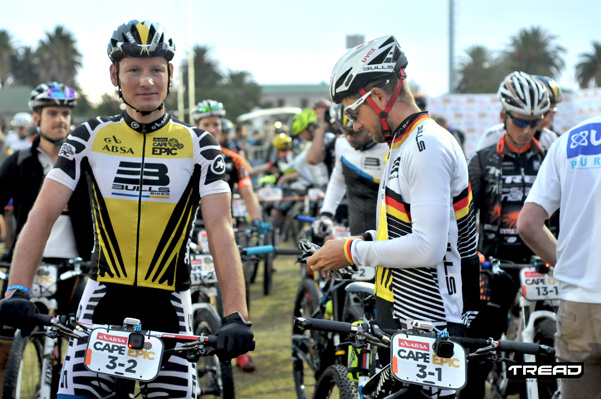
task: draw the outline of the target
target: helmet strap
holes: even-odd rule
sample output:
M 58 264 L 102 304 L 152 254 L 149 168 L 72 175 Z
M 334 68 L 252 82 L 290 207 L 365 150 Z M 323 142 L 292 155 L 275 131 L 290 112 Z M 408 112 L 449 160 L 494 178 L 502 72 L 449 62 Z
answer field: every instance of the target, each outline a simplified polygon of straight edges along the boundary
M 398 72 L 399 76 L 399 81 L 395 90 L 383 111 L 370 96 L 365 99 L 375 112 L 378 113 L 385 138 L 389 139 L 393 136 L 387 120 L 388 115 L 401 91 L 403 85 L 403 81 L 405 77 L 404 70 L 400 68 Z M 358 90 L 361 95 L 366 95 L 366 90 L 362 88 Z
M 59 140 L 52 139 L 46 135 L 42 133 L 38 126 L 38 132 L 40 136 L 49 142 L 53 144 L 58 147 L 62 146 L 62 144 L 66 141 L 63 139 L 57 139 Z

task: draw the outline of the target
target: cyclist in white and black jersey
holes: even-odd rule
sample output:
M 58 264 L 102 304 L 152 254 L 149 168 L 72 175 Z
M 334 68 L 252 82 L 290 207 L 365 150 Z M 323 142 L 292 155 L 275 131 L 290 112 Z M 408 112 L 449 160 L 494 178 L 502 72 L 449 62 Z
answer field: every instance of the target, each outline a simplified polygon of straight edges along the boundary
M 438 330 L 447 330 L 453 335 L 462 335 L 465 330 L 462 316 L 472 302 L 478 298 L 478 261 L 476 247 L 475 220 L 468 181 L 468 173 L 465 158 L 457 141 L 416 106 L 406 81 L 407 58 L 393 36 L 386 36 L 363 44 L 351 50 L 337 62 L 332 73 L 330 91 L 334 102 L 343 103 L 356 131 L 365 130 L 377 143 L 385 142 L 391 147 L 379 189 L 377 230 L 346 240 L 330 240 L 308 260 L 308 266 L 321 271 L 337 270 L 352 264 L 364 266 L 377 266 L 376 283 L 376 307 L 379 324 L 385 328 L 394 329 L 405 327 L 413 320 L 431 321 Z M 442 398 L 454 397 L 454 391 L 425 388 L 429 394 Z M 422 282 L 418 287 L 410 282 L 417 278 Z M 389 358 L 389 352 L 379 359 Z
M 121 325 L 125 316 L 141 319 L 143 329 L 185 334 L 191 332 L 192 318 L 191 312 L 189 243 L 195 217 L 200 204 L 222 293 L 225 318 L 217 332 L 216 351 L 221 358 L 232 358 L 255 348 L 246 305 L 243 271 L 232 228 L 230 190 L 224 178 L 225 165 L 219 142 L 209 133 L 174 120 L 165 112 L 164 105 L 173 73 L 174 42 L 159 23 L 133 20 L 119 26 L 113 33 L 108 46 L 111 82 L 117 87 L 126 107 L 121 116 L 92 118 L 73 131 L 61 148 L 56 166 L 48 175 L 17 243 L 9 278 L 11 297 L 0 302 L 0 320 L 13 325 L 31 327 L 34 306 L 21 292 L 29 290 L 51 226 L 64 207 L 80 178 L 88 181 L 94 221 L 95 244 L 92 259 L 93 273 L 86 286 L 77 317 L 80 322 Z M 60 399 L 107 397 L 111 392 L 111 379 L 87 370 L 84 366 L 86 344 L 82 341 L 69 346 L 62 372 L 58 395 Z M 158 377 L 141 388 L 150 397 L 195 398 L 196 390 L 193 365 L 175 357 L 165 357 Z
M 389 148 L 385 143 L 377 143 L 364 131 L 354 131 L 350 120 L 342 113 L 342 107 L 338 107 L 337 120 L 342 129 L 343 135 L 337 138 L 335 144 L 335 164 L 327 188 L 320 214 L 320 219 L 313 223 L 314 234 L 320 238 L 330 234 L 333 226 L 332 219 L 345 195 L 347 197 L 350 231 L 352 235 L 357 235 L 369 230 L 375 229 L 376 225 L 377 193 L 385 162 L 384 158 Z

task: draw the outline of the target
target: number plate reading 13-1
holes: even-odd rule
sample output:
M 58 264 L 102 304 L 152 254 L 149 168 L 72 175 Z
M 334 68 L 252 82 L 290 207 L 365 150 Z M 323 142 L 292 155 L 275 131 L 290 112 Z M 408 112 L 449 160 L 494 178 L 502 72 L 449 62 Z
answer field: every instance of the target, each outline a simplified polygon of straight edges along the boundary
M 394 335 L 391 339 L 391 366 L 393 374 L 397 379 L 409 383 L 451 389 L 461 389 L 466 383 L 466 357 L 465 350 L 459 344 L 454 344 L 454 352 L 452 358 L 443 358 L 436 355 L 434 346 L 436 339 L 432 337 L 412 335 L 400 333 Z
M 133 379 L 141 381 L 152 381 L 158 374 L 160 367 L 163 350 L 163 343 L 159 338 L 146 336 L 143 349 L 137 350 L 128 348 L 128 338 L 131 332 L 100 328 L 93 330 L 90 336 L 85 359 L 85 366 L 90 371 L 128 379 Z
M 535 268 L 520 269 L 520 277 L 522 285 L 522 292 L 524 297 L 529 300 L 546 300 L 559 299 L 559 281 L 547 274 L 543 274 L 536 272 Z

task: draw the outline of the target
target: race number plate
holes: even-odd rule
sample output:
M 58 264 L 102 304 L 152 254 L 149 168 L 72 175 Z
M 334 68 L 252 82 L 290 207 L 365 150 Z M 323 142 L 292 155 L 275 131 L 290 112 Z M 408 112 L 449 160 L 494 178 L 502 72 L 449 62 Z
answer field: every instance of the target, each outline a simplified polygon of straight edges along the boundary
M 232 216 L 236 218 L 243 218 L 248 217 L 248 214 L 246 206 L 244 200 L 241 198 L 234 198 L 232 201 Z
M 103 328 L 92 330 L 86 351 L 85 366 L 90 371 L 128 379 L 133 379 L 141 381 L 151 381 L 155 379 L 159 372 L 163 350 L 163 344 L 160 338 L 145 336 L 144 349 L 138 350 L 128 348 L 128 338 L 131 332 L 104 329 Z
M 454 344 L 454 353 L 452 358 L 444 358 L 436 356 L 434 345 L 436 339 L 432 337 L 402 334 L 402 333 L 394 335 L 391 339 L 391 366 L 393 374 L 399 380 L 410 383 L 449 389 L 461 389 L 466 383 L 466 357 L 465 350 L 459 344 Z
M 321 199 L 322 199 L 326 196 L 325 195 L 324 191 L 318 188 L 312 188 L 310 189 L 309 189 L 307 194 L 310 200 L 315 201 Z
M 522 286 L 522 293 L 525 298 L 529 300 L 546 300 L 559 299 L 559 282 L 551 276 L 547 274 L 543 274 L 536 272 L 535 268 L 528 268 L 520 270 L 520 278 Z
M 373 267 L 360 266 L 358 271 L 356 272 L 352 275 L 352 279 L 358 281 L 372 281 L 375 277 L 376 272 L 374 271 L 377 270 Z
M 342 225 L 334 225 L 333 228 L 332 233 L 333 239 L 345 239 L 350 237 L 351 236 L 350 232 L 350 228 Z
M 279 187 L 262 187 L 264 188 L 260 188 L 257 192 L 258 197 L 260 201 L 277 201 L 281 200 L 283 196 L 282 189 Z
M 32 287 L 32 297 L 48 297 L 52 296 L 56 293 L 57 285 L 57 266 L 42 263 L 37 268 Z
M 209 254 L 201 254 L 197 255 L 192 255 L 190 260 L 192 269 L 191 276 L 191 283 L 195 285 L 200 284 L 208 284 L 217 283 L 217 279 L 214 264 L 213 257 Z

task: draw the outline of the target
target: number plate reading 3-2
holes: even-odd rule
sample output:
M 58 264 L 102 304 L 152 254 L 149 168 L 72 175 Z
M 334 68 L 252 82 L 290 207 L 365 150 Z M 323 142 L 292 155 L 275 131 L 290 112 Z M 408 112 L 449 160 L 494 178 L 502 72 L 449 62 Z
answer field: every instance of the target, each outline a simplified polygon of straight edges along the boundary
M 520 269 L 520 278 L 522 285 L 522 292 L 524 297 L 529 300 L 544 300 L 559 299 L 559 282 L 550 275 L 538 273 L 534 268 Z
M 466 357 L 465 350 L 459 344 L 454 344 L 454 353 L 452 358 L 443 358 L 436 355 L 434 346 L 436 339 L 432 337 L 402 334 L 395 334 L 391 340 L 391 368 L 395 377 L 403 382 L 450 389 L 461 389 L 466 383 Z
M 140 350 L 130 349 L 127 344 L 130 332 L 104 329 L 92 330 L 86 352 L 85 363 L 86 368 L 90 371 L 128 379 L 133 379 L 141 381 L 150 381 L 156 378 L 159 372 L 163 350 L 163 344 L 160 338 L 145 336 L 144 348 Z

